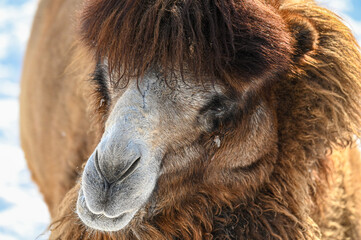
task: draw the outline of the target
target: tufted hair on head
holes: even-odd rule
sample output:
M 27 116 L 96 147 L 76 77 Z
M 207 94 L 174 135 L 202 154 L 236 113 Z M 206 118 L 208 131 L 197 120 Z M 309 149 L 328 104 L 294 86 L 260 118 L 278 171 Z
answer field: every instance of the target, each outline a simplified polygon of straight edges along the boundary
M 176 71 L 191 73 L 195 78 L 207 77 L 207 79 L 221 79 L 234 86 L 241 82 L 272 77 L 276 74 L 283 71 L 288 67 L 291 54 L 290 35 L 282 18 L 271 8 L 261 1 L 253 0 L 223 0 L 201 1 L 185 0 L 181 1 L 161 0 L 88 0 L 82 13 L 81 28 L 81 33 L 84 43 L 93 50 L 97 58 L 108 61 L 109 70 L 111 74 L 116 73 L 119 79 L 139 78 L 152 69 L 156 69 L 166 76 L 170 76 Z

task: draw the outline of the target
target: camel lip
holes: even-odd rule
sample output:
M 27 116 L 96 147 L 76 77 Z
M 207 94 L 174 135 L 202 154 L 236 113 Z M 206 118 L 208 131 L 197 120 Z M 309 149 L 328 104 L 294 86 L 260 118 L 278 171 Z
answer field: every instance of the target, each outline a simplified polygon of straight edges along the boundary
M 85 225 L 91 228 L 102 231 L 118 231 L 122 229 L 128 225 L 128 224 L 133 218 L 137 211 L 138 210 L 133 210 L 121 213 L 117 216 L 107 216 L 107 214 L 101 213 L 93 213 L 87 206 L 85 198 L 81 189 L 79 192 L 78 200 L 76 206 L 76 212 L 79 217 Z

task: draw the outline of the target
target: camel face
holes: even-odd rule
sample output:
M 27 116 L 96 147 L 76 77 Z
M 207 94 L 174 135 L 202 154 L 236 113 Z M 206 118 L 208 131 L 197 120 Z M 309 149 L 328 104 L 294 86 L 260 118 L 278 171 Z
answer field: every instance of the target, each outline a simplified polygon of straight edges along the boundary
M 174 79 L 167 82 L 155 73 L 149 73 L 138 83 L 129 83 L 125 89 L 115 89 L 106 78 L 102 79 L 108 87 L 112 104 L 110 113 L 105 125 L 105 131 L 100 142 L 86 164 L 82 177 L 82 187 L 79 193 L 77 208 L 78 215 L 85 224 L 95 229 L 106 231 L 114 231 L 122 229 L 148 201 L 154 190 L 159 176 L 167 172 L 171 168 L 163 167 L 172 164 L 186 165 L 188 163 L 168 163 L 173 160 L 165 157 L 170 152 L 176 152 L 187 147 L 199 139 L 201 135 L 216 132 L 225 118 L 229 118 L 238 112 L 237 99 L 232 99 L 231 94 L 227 94 L 225 89 L 218 84 L 204 84 L 178 79 Z M 219 148 L 221 144 L 219 137 L 214 139 L 215 148 Z M 192 158 L 197 158 L 196 153 L 192 153 Z

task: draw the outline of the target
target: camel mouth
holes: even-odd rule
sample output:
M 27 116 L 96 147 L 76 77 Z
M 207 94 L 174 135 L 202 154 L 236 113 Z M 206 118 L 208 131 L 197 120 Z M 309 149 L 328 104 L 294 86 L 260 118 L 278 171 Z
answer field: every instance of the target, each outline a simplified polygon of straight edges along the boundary
M 122 229 L 132 220 L 138 209 L 130 210 L 126 212 L 122 213 L 115 217 L 111 216 L 108 216 L 104 213 L 95 213 L 91 211 L 87 205 L 85 197 L 82 190 L 80 190 L 79 193 L 77 202 L 76 209 L 77 214 L 82 221 L 87 226 L 96 230 L 105 231 L 118 231 Z
M 83 172 L 81 188 L 78 193 L 77 206 L 77 213 L 80 219 L 86 226 L 96 230 L 105 231 L 118 231 L 126 227 L 136 214 L 148 201 L 155 187 L 160 169 L 157 158 L 149 156 L 143 153 L 142 158 L 137 158 L 134 162 L 127 164 L 128 166 L 119 174 L 123 177 L 117 179 L 115 182 L 109 183 L 102 173 L 99 169 L 96 159 L 96 154 L 92 154 L 88 160 Z

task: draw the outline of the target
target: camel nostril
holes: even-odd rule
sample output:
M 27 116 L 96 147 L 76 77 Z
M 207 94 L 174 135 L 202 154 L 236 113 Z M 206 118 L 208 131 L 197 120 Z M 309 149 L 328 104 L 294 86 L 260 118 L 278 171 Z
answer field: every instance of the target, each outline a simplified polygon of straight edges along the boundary
M 104 175 L 103 175 L 100 167 L 99 164 L 98 150 L 96 148 L 94 155 L 94 162 L 95 168 L 97 172 L 99 175 L 104 177 Z
M 104 183 L 104 189 L 109 189 L 110 185 L 115 182 L 123 181 L 123 180 L 134 172 L 139 164 L 141 157 L 139 157 L 125 168 L 123 164 L 111 164 L 108 162 L 104 161 L 104 159 L 100 159 L 99 154 L 97 149 L 94 154 L 94 162 L 95 168 L 98 174 L 105 180 Z M 126 161 L 125 158 L 124 161 Z
M 133 173 L 139 164 L 141 158 L 140 157 L 136 159 L 133 163 L 121 176 L 118 180 L 118 181 L 122 181 L 131 174 Z

